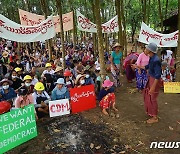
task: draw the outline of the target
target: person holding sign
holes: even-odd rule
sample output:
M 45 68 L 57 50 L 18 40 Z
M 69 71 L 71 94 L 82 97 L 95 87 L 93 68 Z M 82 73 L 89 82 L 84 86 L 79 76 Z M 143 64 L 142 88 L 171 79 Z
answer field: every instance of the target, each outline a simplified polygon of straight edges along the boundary
M 71 98 L 70 97 L 70 95 L 68 89 L 65 85 L 65 82 L 63 78 L 59 78 L 56 83 L 56 87 L 53 89 L 51 97 L 53 101 L 54 100 L 67 99 Z
M 78 74 L 80 75 L 77 75 L 75 82 L 77 88 L 78 88 L 85 85 L 85 75 L 84 75 Z
M 105 80 L 103 84 L 102 83 L 102 87 L 103 87 L 99 93 L 99 95 L 98 99 L 100 103 L 100 106 L 102 109 L 103 114 L 108 115 L 109 115 L 107 111 L 108 108 L 112 107 L 114 109 L 112 110 L 118 111 L 118 110 L 115 106 L 115 98 L 114 89 L 112 88 L 113 84 L 114 83 L 109 80 Z
M 144 101 L 145 109 L 147 114 L 153 118 L 148 119 L 147 122 L 149 124 L 158 122 L 158 116 L 157 118 L 158 110 L 157 98 L 158 96 L 160 87 L 161 69 L 161 62 L 158 56 L 157 55 L 157 45 L 154 43 L 149 43 L 146 47 L 146 51 L 150 57 L 149 64 L 145 66 L 145 69 L 148 70 L 149 75 L 148 80 L 148 81 L 144 90 L 143 89 Z
M 35 85 L 34 90 L 35 88 L 35 92 L 32 94 L 34 101 L 33 101 L 35 105 L 38 118 L 42 118 L 43 117 L 47 114 L 49 113 L 49 109 L 47 104 L 51 99 L 47 92 L 43 90 L 45 90 L 44 84 L 43 86 L 43 83 L 39 82 L 38 81 Z

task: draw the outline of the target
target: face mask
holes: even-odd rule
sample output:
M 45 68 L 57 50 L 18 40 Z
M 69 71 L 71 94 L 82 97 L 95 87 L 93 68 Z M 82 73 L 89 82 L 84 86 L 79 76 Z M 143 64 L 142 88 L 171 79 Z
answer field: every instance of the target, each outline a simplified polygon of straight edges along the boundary
M 14 79 L 18 77 L 17 76 L 13 76 L 12 74 L 12 78 Z
M 25 84 L 28 88 L 31 84 L 32 83 L 25 83 Z
M 89 78 L 91 76 L 88 74 L 86 74 L 86 78 Z
M 81 80 L 80 83 L 81 85 L 85 84 L 85 80 Z
M 9 88 L 9 85 L 6 85 L 1 87 L 6 90 Z
M 70 78 L 71 81 L 72 79 L 72 77 L 68 77 Z

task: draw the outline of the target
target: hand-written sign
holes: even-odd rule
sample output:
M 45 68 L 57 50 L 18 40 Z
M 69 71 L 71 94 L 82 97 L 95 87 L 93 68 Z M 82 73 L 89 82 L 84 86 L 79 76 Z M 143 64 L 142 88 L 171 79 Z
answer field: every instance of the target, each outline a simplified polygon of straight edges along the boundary
M 75 113 L 91 109 L 96 107 L 96 98 L 95 94 L 94 85 L 86 85 L 88 86 L 83 86 L 79 88 L 74 88 L 70 90 L 71 101 L 71 105 L 72 113 Z
M 164 93 L 180 93 L 180 82 L 164 82 Z
M 10 112 L 0 115 L 0 153 L 3 153 L 25 142 L 37 136 L 37 131 L 35 118 L 35 114 L 34 105 L 29 105 L 21 109 L 17 109 L 13 110 Z
M 70 114 L 70 107 L 69 100 L 67 99 L 61 99 L 63 100 L 49 101 L 49 109 L 50 117 L 60 116 L 63 115 Z

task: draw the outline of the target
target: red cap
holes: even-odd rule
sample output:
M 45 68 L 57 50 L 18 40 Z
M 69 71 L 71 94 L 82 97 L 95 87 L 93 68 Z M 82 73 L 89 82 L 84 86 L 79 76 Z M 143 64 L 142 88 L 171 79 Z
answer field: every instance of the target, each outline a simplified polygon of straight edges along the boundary
M 64 75 L 65 77 L 70 76 L 72 75 L 71 71 L 67 70 L 64 72 Z

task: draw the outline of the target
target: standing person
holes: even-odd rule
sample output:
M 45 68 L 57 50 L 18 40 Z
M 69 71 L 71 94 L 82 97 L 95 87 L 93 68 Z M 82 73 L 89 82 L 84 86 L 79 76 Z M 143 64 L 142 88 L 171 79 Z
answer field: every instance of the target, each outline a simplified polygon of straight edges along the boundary
M 138 89 L 138 91 L 140 91 L 144 89 L 147 83 L 148 79 L 147 73 L 146 70 L 141 68 L 142 67 L 146 67 L 144 66 L 148 65 L 149 61 L 149 57 L 147 51 L 148 50 L 144 50 L 139 56 L 136 63 L 137 67 L 137 69 L 135 69 L 136 75 L 136 85 Z M 135 64 L 134 66 L 136 67 Z
M 145 52 L 147 52 L 148 53 L 150 57 L 149 64 L 145 66 L 145 69 L 148 70 L 149 75 L 147 84 L 144 90 L 143 89 L 144 101 L 145 109 L 148 115 L 152 117 L 153 118 L 148 119 L 147 122 L 149 124 L 158 122 L 158 116 L 157 118 L 158 112 L 158 108 L 157 99 L 159 92 L 160 87 L 161 69 L 161 62 L 158 56 L 157 55 L 157 45 L 154 43 L 149 43 L 146 47 Z
M 119 77 L 120 73 L 120 66 L 122 69 L 122 61 L 123 55 L 122 51 L 119 50 L 122 50 L 122 46 L 118 43 L 117 43 L 113 46 L 113 50 L 110 58 L 111 66 L 112 77 L 113 77 L 115 87 L 119 87 L 117 86 L 120 85 Z

